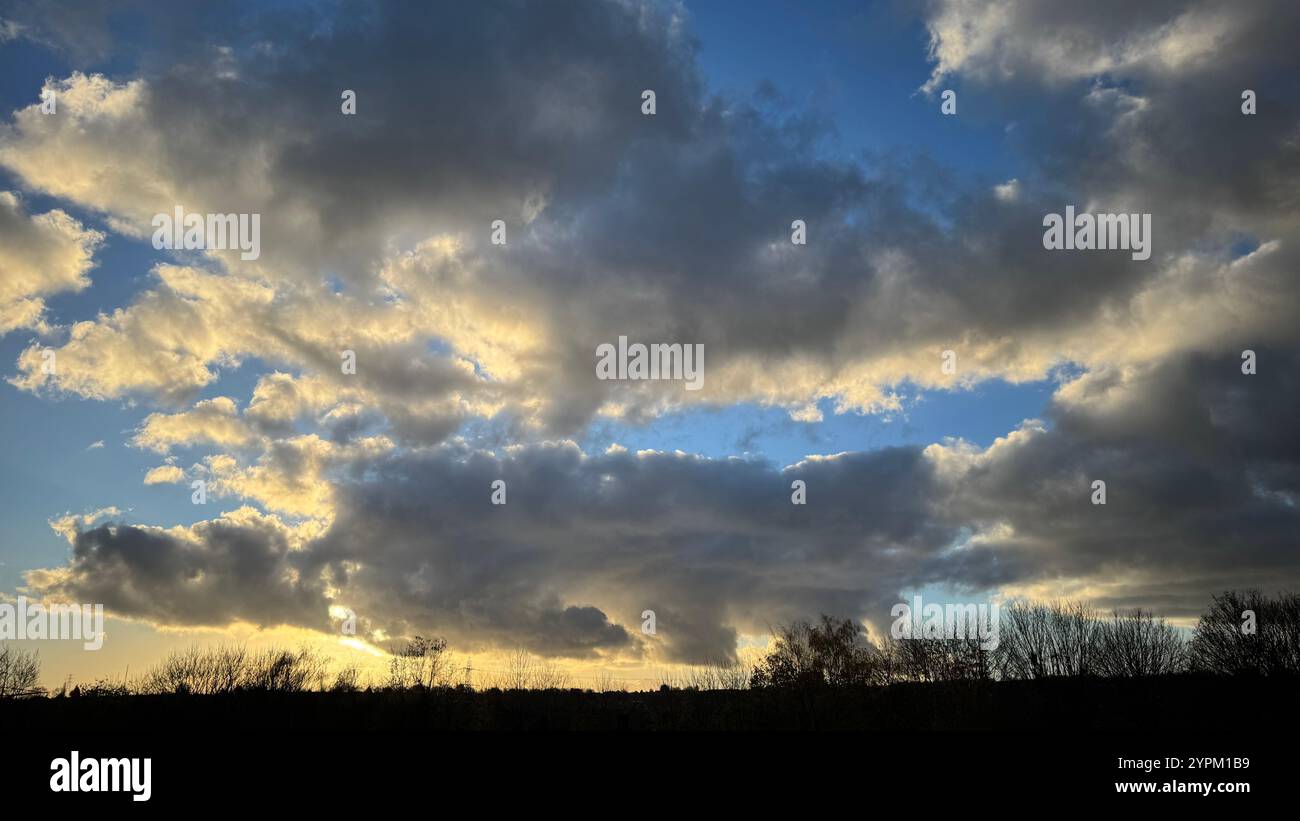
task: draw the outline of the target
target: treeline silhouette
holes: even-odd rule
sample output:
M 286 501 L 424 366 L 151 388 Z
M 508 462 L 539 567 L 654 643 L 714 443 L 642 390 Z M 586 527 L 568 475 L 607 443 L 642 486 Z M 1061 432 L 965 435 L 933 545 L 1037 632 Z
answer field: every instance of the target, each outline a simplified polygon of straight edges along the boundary
M 349 715 L 353 729 L 459 729 L 508 728 L 633 729 L 752 728 L 968 729 L 1031 728 L 1054 721 L 1083 728 L 1143 726 L 1244 721 L 1299 723 L 1293 692 L 1300 673 L 1300 595 L 1285 593 L 1271 597 L 1254 590 L 1216 595 L 1191 634 L 1146 611 L 1113 612 L 1104 617 L 1080 602 L 1014 603 L 1001 609 L 995 648 L 979 639 L 913 638 L 872 640 L 857 622 L 829 617 L 777 627 L 769 650 L 752 665 L 723 663 L 664 678 L 656 692 L 629 692 L 605 676 L 591 689 L 577 689 L 554 664 L 517 650 L 497 676 L 480 681 L 477 689 L 457 683 L 444 639 L 415 637 L 390 657 L 385 676 L 364 683 L 356 666 L 331 672 L 326 658 L 311 649 L 251 651 L 235 646 L 178 650 L 135 679 L 65 687 L 43 699 L 36 654 L 7 646 L 0 648 L 0 716 L 15 725 L 84 721 L 165 726 L 173 721 L 209 722 L 216 730 L 231 721 L 290 721 L 297 730 Z M 1207 701 L 1228 705 L 1221 716 L 1204 708 Z
M 885 638 L 876 644 L 855 621 L 822 615 L 820 623 L 797 622 L 777 629 L 774 649 L 754 668 L 750 686 L 828 685 L 832 686 L 975 680 L 1035 680 L 1056 677 L 1148 677 L 1191 672 L 1232 676 L 1300 674 L 1300 595 L 1284 593 L 1272 598 L 1253 590 L 1217 594 L 1190 637 L 1150 612 L 1139 609 L 1102 616 L 1082 602 L 1029 603 L 1019 600 L 1000 610 L 996 632 L 986 615 L 983 636 L 996 636 L 996 643 L 977 638 Z M 979 628 L 973 622 L 967 635 Z
M 74 686 L 69 683 L 50 695 L 38 684 L 40 668 L 38 654 L 5 644 L 0 650 L 0 697 L 20 698 L 51 695 L 56 698 L 163 695 L 210 696 L 252 692 L 275 693 L 386 691 L 456 687 L 445 639 L 416 636 L 397 649 L 390 657 L 384 677 L 362 683 L 362 673 L 356 665 L 345 665 L 330 675 L 329 659 L 309 646 L 297 649 L 272 648 L 254 652 L 235 644 L 174 650 L 155 666 L 134 679 L 100 680 Z M 504 668 L 486 682 L 489 688 L 524 690 L 564 689 L 571 679 L 554 662 L 539 658 L 521 649 L 507 655 Z M 600 690 L 614 689 L 613 678 L 597 685 Z M 711 681 L 706 672 L 700 679 L 692 675 L 691 681 Z

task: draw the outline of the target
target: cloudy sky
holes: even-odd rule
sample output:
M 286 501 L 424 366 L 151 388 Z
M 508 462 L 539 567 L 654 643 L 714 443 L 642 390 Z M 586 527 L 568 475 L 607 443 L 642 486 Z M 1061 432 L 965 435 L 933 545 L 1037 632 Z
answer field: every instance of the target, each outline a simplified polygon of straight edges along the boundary
M 195 641 L 308 639 L 373 657 L 402 636 L 437 633 L 466 655 L 522 648 L 584 672 L 727 661 L 778 623 L 827 611 L 887 628 L 889 606 L 913 592 L 972 601 L 1016 595 L 1085 597 L 1101 608 L 1141 606 L 1186 621 L 1223 588 L 1300 589 L 1300 383 L 1300 11 L 1293 2 L 1104 2 L 752 3 L 636 1 L 429 3 L 45 3 L 0 3 L 0 595 L 104 603 L 111 617 L 104 650 L 43 646 L 47 683 L 143 668 L 169 647 Z M 704 384 L 597 379 L 596 347 L 619 339 L 704 345 Z M 181 206 L 188 212 L 260 214 L 260 253 L 155 250 L 152 218 Z M 1151 214 L 1151 252 L 1045 250 L 1043 216 L 1076 211 Z M 341 645 L 340 608 L 357 613 L 357 638 Z M 807 244 L 791 243 L 791 221 L 807 224 Z M 806 482 L 807 504 L 791 504 L 793 481 Z M 207 482 L 207 504 L 192 503 L 193 481 Z M 490 501 L 496 479 L 507 483 L 507 504 Z M 356 114 L 341 111 L 343 90 L 356 91 Z M 1094 480 L 1106 482 L 1106 505 L 1092 504 Z M 656 635 L 641 631 L 645 609 L 656 611 Z

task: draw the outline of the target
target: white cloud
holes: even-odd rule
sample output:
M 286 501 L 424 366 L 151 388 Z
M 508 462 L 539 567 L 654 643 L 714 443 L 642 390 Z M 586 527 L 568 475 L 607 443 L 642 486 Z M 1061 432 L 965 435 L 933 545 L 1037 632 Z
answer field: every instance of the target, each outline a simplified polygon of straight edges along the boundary
M 182 482 L 185 478 L 185 473 L 183 469 L 173 465 L 163 465 L 152 468 L 148 471 L 143 481 L 144 485 L 173 484 Z
M 93 265 L 93 253 L 104 237 L 102 233 L 86 228 L 63 211 L 56 209 L 40 215 L 28 215 L 19 196 L 11 192 L 0 191 L 0 335 L 23 328 L 47 331 L 44 297 L 57 293 L 82 290 L 91 283 L 86 275 Z

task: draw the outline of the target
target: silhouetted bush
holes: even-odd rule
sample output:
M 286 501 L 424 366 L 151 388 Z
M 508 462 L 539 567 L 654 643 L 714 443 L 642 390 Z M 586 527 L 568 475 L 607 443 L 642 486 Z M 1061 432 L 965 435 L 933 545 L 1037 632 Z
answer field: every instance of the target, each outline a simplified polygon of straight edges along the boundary
M 214 695 L 246 690 L 284 692 L 299 692 L 323 685 L 325 660 L 316 652 L 306 648 L 296 651 L 272 648 L 253 655 L 244 648 L 235 646 L 221 646 L 207 649 L 195 647 L 173 652 L 161 663 L 147 672 L 138 687 L 140 692 L 148 694 L 173 693 L 191 695 Z
M 1300 594 L 1283 593 L 1272 599 L 1254 589 L 1243 592 L 1230 591 L 1215 596 L 1208 610 L 1202 615 L 1190 646 L 1190 662 L 1193 669 L 1224 675 L 1272 675 L 1300 673 Z
M 171 652 L 165 659 L 146 673 L 138 688 L 141 692 L 154 694 L 171 693 L 210 695 L 235 691 L 240 685 L 247 660 L 247 652 L 243 647 L 225 646 L 204 649 L 195 646 Z
M 119 697 L 133 695 L 133 690 L 127 681 L 114 681 L 103 679 L 98 679 L 93 683 L 85 685 L 79 685 L 75 692 L 82 697 L 101 698 Z
M 333 683 L 329 689 L 333 692 L 354 692 L 359 689 L 360 673 L 356 665 L 348 665 L 339 670 L 336 675 Z
M 313 689 L 323 689 L 326 662 L 319 654 L 309 648 L 302 648 L 296 652 L 283 649 L 269 649 L 250 657 L 240 689 L 282 693 L 301 692 Z

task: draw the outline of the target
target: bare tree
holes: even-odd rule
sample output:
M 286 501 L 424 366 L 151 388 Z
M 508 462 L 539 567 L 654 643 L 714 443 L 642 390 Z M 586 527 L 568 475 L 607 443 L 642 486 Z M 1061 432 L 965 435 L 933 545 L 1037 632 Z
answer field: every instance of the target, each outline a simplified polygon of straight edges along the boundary
M 555 662 L 538 657 L 520 647 L 511 652 L 505 660 L 505 670 L 494 679 L 494 686 L 504 690 L 545 689 L 563 689 L 569 686 L 570 676 L 559 668 Z
M 1082 676 L 1094 673 L 1099 624 L 1092 609 L 1082 602 L 1057 602 L 1046 605 L 1018 601 L 1002 609 L 999 625 L 999 643 L 994 660 L 999 677 L 1007 679 L 1033 679 L 1057 676 Z
M 535 660 L 533 656 L 522 648 L 517 648 L 505 658 L 505 669 L 497 678 L 497 685 L 504 690 L 520 690 L 529 689 L 532 685 Z
M 208 650 L 203 656 L 204 675 L 209 683 L 208 688 L 213 692 L 231 692 L 244 686 L 247 675 L 247 668 L 250 662 L 249 654 L 245 646 L 233 645 L 224 645 Z
M 0 646 L 0 698 L 16 698 L 43 695 L 45 690 L 38 686 L 40 667 L 38 654 L 34 651 L 27 651 L 5 644 Z
M 626 690 L 626 685 L 616 679 L 610 671 L 606 670 L 602 670 L 600 674 L 594 678 L 594 691 L 600 693 L 617 692 Z
M 1242 592 L 1230 591 L 1215 596 L 1208 610 L 1202 615 L 1189 648 L 1190 662 L 1193 669 L 1225 675 L 1271 675 L 1300 673 L 1300 594 L 1282 593 L 1272 599 L 1255 589 Z
M 570 683 L 570 678 L 569 674 L 560 669 L 557 663 L 548 659 L 540 659 L 534 668 L 532 685 L 534 689 L 546 690 L 553 689 L 566 689 Z
M 1118 677 L 1138 677 L 1168 674 L 1182 671 L 1186 665 L 1186 650 L 1185 643 L 1176 629 L 1151 613 L 1137 609 L 1127 613 L 1113 611 L 1111 619 L 1098 624 L 1095 660 L 1095 670 L 1099 675 Z
M 446 653 L 447 645 L 445 639 L 416 636 L 394 655 L 389 664 L 389 686 L 399 688 L 422 687 L 430 688 L 448 685 L 451 665 Z

